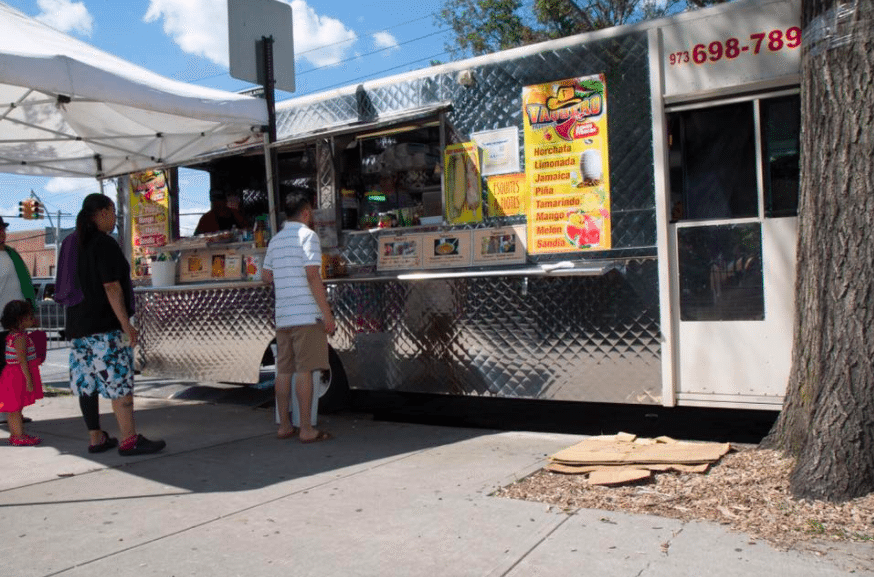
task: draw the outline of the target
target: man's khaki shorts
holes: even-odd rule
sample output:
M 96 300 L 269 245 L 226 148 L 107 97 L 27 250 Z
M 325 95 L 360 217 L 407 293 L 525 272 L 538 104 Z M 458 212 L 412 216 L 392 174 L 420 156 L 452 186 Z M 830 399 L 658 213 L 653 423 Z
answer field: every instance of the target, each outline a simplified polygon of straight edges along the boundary
M 309 372 L 329 368 L 327 335 L 323 324 L 320 320 L 317 324 L 276 329 L 277 349 L 276 369 L 278 374 L 292 374 L 300 372 Z

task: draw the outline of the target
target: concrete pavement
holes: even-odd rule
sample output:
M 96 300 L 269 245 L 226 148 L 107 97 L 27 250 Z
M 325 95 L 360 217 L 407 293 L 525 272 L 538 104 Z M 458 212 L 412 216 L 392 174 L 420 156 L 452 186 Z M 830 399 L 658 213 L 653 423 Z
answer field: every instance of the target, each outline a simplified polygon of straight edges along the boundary
M 718 525 L 593 510 L 565 512 L 544 505 L 489 496 L 497 488 L 539 469 L 548 455 L 581 439 L 577 436 L 542 433 L 492 431 L 372 421 L 368 415 L 346 414 L 324 417 L 320 425 L 336 435 L 336 440 L 312 445 L 274 439 L 273 411 L 239 404 L 166 399 L 156 395 L 137 398 L 137 425 L 143 434 L 167 439 L 168 449 L 156 455 L 122 459 L 115 451 L 90 456 L 76 400 L 66 395 L 47 398 L 26 410 L 29 432 L 43 437 L 44 444 L 35 448 L 9 447 L 6 430 L 0 430 L 0 575 L 21 576 L 279 576 L 580 576 L 784 575 L 801 576 L 874 575 L 874 548 L 869 544 L 841 546 L 819 556 L 804 552 L 782 552 Z M 118 429 L 108 412 L 103 425 L 112 434 Z

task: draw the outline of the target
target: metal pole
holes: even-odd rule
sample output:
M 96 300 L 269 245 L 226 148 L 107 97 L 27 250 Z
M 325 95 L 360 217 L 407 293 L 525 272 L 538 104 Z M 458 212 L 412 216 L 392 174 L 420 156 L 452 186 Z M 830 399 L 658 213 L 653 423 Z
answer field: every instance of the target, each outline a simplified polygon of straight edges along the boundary
M 61 222 L 61 210 L 59 209 L 57 213 L 57 221 L 55 225 L 55 236 L 54 259 L 54 266 L 55 276 L 57 276 L 57 270 L 59 259 L 60 238 Z
M 279 229 L 278 213 L 277 209 L 278 193 L 280 185 L 279 175 L 278 156 L 277 150 L 269 145 L 277 141 L 277 133 L 275 107 L 275 84 L 273 50 L 274 39 L 266 36 L 261 39 L 263 51 L 264 90 L 268 114 L 268 138 L 265 147 L 265 168 L 267 172 L 267 187 L 270 225 L 271 233 L 275 235 Z

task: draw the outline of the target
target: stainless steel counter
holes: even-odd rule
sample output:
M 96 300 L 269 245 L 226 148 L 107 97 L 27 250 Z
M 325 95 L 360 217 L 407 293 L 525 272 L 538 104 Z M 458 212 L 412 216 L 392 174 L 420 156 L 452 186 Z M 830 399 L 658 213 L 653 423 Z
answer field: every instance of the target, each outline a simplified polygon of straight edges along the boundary
M 138 365 L 143 375 L 173 377 L 183 379 L 247 383 L 257 383 L 263 354 L 275 336 L 273 317 L 274 299 L 272 287 L 259 282 L 219 282 L 159 287 L 138 287 L 135 291 L 138 322 L 141 330 L 137 359 Z
M 486 271 L 436 271 L 328 279 L 327 286 L 338 329 L 329 341 L 340 356 L 351 388 L 451 394 L 600 402 L 658 404 L 661 400 L 661 337 L 658 324 L 657 269 L 653 259 L 565 264 Z M 274 337 L 274 296 L 272 287 L 258 282 L 223 282 L 136 289 L 141 336 L 138 359 L 145 375 L 245 383 L 257 383 L 261 358 Z

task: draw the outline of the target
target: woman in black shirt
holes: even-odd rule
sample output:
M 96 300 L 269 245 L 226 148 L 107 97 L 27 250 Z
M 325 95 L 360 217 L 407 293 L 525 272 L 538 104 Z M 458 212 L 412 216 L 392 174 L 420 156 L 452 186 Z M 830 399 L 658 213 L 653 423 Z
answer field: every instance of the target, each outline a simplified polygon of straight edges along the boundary
M 80 303 L 67 308 L 65 331 L 71 339 L 71 390 L 79 397 L 80 405 L 90 436 L 89 453 L 103 452 L 118 445 L 118 441 L 101 429 L 99 421 L 98 394 L 110 399 L 122 437 L 119 453 L 125 456 L 158 452 L 165 447 L 165 441 L 151 441 L 136 433 L 133 409 L 134 362 L 133 347 L 137 344 L 138 333 L 130 321 L 133 311 L 133 299 L 129 264 L 116 240 L 109 235 L 116 225 L 115 205 L 109 197 L 95 193 L 87 196 L 77 217 L 78 252 L 76 274 L 84 298 Z

